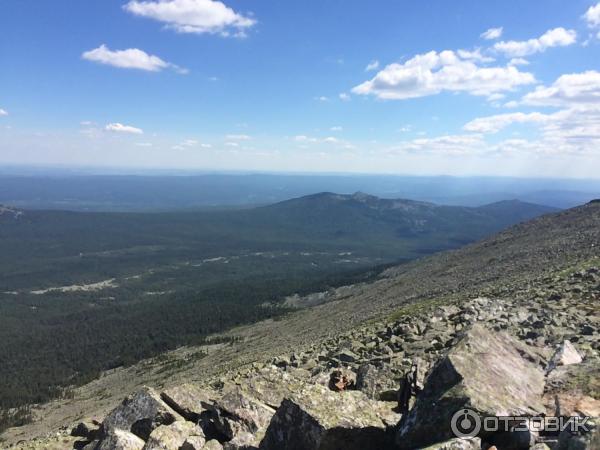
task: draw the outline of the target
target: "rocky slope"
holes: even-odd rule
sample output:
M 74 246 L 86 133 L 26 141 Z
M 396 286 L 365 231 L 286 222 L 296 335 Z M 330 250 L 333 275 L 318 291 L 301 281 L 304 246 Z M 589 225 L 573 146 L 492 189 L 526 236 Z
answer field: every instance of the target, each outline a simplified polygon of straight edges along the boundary
M 37 410 L 41 422 L 5 433 L 6 445 L 52 430 L 51 434 L 16 445 L 20 448 L 163 448 L 361 449 L 400 448 L 531 448 L 597 448 L 597 433 L 575 434 L 535 430 L 518 433 L 487 433 L 470 440 L 454 440 L 448 422 L 455 411 L 466 406 L 483 415 L 600 415 L 600 270 L 600 204 L 595 203 L 520 225 L 481 243 L 389 270 L 381 280 L 371 284 L 342 288 L 326 294 L 324 304 L 298 312 L 278 322 L 269 322 L 231 331 L 240 341 L 232 346 L 211 348 L 208 355 L 197 361 L 190 357 L 194 349 L 185 349 L 136 367 L 107 373 L 102 379 L 75 391 L 74 398 L 44 406 Z M 409 410 L 398 404 L 398 396 L 406 392 L 407 372 L 415 371 L 417 398 L 409 401 Z M 72 421 L 93 416 L 97 421 L 80 423 L 70 437 Z M 98 397 L 99 389 L 105 389 L 104 399 Z M 141 383 L 153 386 L 139 390 Z

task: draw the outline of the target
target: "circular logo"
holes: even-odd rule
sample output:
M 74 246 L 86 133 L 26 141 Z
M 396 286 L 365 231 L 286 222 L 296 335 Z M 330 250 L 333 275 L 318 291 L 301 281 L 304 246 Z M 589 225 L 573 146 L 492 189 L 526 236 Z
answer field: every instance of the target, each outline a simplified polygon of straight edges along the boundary
M 475 411 L 468 409 L 461 409 L 454 414 L 451 420 L 451 429 L 455 436 L 459 438 L 471 438 L 476 436 L 479 432 L 481 428 L 481 419 Z

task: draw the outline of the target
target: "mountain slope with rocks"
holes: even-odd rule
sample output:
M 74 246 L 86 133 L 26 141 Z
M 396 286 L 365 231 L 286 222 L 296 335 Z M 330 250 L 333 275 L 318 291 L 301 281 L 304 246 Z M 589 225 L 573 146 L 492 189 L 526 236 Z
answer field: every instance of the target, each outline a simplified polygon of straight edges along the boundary
M 383 449 L 387 448 L 474 449 L 598 449 L 598 433 L 557 433 L 546 429 L 488 433 L 464 440 L 453 439 L 448 422 L 456 410 L 467 407 L 483 415 L 600 416 L 600 203 L 595 202 L 570 210 L 534 219 L 478 243 L 390 269 L 376 282 L 340 288 L 324 293 L 321 305 L 299 310 L 277 321 L 268 321 L 232 330 L 233 344 L 180 349 L 129 368 L 112 370 L 96 381 L 73 391 L 72 397 L 35 408 L 38 422 L 5 432 L 5 444 L 23 448 L 150 449 L 154 448 L 193 449 Z

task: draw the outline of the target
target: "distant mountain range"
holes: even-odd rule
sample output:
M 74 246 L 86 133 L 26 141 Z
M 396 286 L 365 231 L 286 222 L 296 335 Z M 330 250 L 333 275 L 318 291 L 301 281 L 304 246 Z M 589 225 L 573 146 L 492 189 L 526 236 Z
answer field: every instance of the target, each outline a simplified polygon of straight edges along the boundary
M 349 194 L 360 190 L 384 198 L 407 198 L 447 205 L 478 206 L 513 198 L 528 202 L 564 208 L 580 205 L 600 196 L 600 180 L 533 179 L 493 177 L 395 176 L 387 175 L 247 174 L 227 174 L 223 173 L 163 175 L 151 174 L 129 175 L 92 175 L 78 172 L 72 173 L 53 171 L 11 172 L 0 168 L 0 202 L 22 208 L 95 211 L 163 211 L 217 208 L 236 208 L 270 204 L 323 191 L 328 191 Z

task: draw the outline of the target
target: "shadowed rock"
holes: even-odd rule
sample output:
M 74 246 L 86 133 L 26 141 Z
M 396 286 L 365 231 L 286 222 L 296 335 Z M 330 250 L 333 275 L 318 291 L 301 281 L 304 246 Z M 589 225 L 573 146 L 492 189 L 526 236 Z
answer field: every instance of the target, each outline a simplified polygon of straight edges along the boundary
M 131 432 L 146 441 L 153 430 L 161 425 L 169 425 L 179 420 L 183 420 L 178 414 L 167 405 L 153 389 L 145 387 L 128 397 L 116 408 L 107 416 L 103 423 L 104 436 L 113 434 L 115 430 L 121 430 Z

